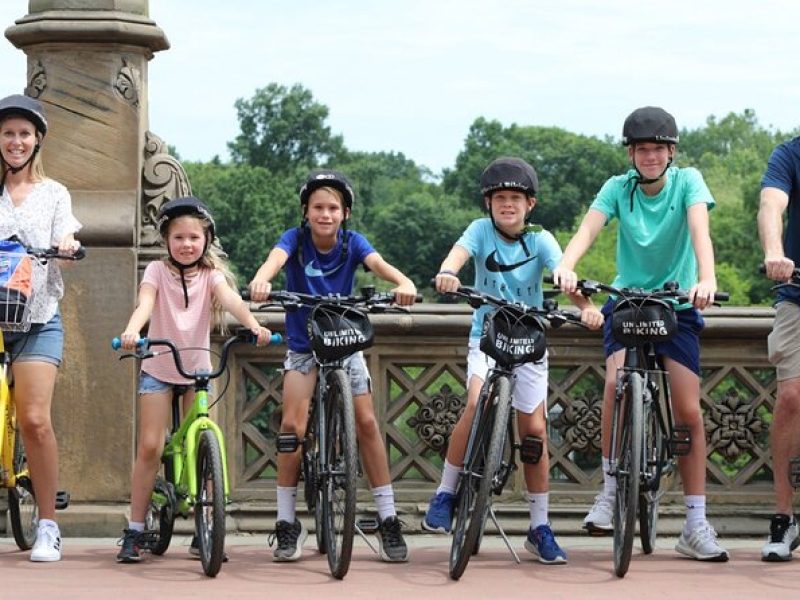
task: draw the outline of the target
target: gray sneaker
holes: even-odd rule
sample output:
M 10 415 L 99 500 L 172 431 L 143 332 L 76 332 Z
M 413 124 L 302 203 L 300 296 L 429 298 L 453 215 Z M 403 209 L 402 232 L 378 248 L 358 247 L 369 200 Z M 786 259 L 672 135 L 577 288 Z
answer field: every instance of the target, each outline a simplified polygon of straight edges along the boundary
M 274 532 L 269 539 L 269 544 L 271 547 L 277 538 L 277 546 L 273 553 L 273 560 L 276 562 L 291 562 L 296 561 L 302 556 L 302 547 L 307 537 L 307 532 L 304 526 L 299 520 L 295 519 L 294 523 L 290 523 L 286 521 L 277 521 Z
M 717 534 L 708 521 L 704 521 L 687 534 L 683 530 L 675 548 L 677 552 L 699 561 L 718 562 L 726 562 L 728 559 L 728 554 L 726 550 L 720 546 L 717 540 Z
M 408 560 L 408 549 L 405 541 L 400 531 L 402 524 L 396 516 L 391 516 L 381 521 L 376 532 L 379 544 L 379 554 L 381 559 L 385 562 L 404 562 Z
M 615 503 L 615 497 L 601 493 L 596 496 L 593 505 L 591 509 L 584 519 L 583 524 L 583 528 L 587 530 L 590 535 L 611 535 L 613 532 L 613 515 Z
M 763 561 L 770 562 L 783 562 L 791 560 L 792 556 L 792 551 L 800 545 L 800 530 L 796 519 L 784 514 L 776 514 L 772 516 L 770 526 L 770 536 L 766 544 L 763 546 L 761 555 Z

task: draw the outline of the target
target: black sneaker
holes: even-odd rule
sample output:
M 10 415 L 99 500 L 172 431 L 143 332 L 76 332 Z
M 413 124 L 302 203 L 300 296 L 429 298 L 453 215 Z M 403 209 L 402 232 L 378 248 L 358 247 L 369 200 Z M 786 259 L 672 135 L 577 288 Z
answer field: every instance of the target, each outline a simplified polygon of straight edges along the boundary
M 296 561 L 302 556 L 302 547 L 307 535 L 307 531 L 303 525 L 299 520 L 295 519 L 294 524 L 287 521 L 277 521 L 274 532 L 270 537 L 268 542 L 271 547 L 277 538 L 277 546 L 274 551 L 272 559 L 276 562 L 291 562 Z
M 118 542 L 121 548 L 116 557 L 117 562 L 124 563 L 135 563 L 141 561 L 139 542 L 139 532 L 129 529 L 123 529 L 123 536 Z
M 380 522 L 376 534 L 379 544 L 379 554 L 382 561 L 389 562 L 404 562 L 408 560 L 408 549 L 405 541 L 401 533 L 402 522 L 395 516 L 391 516 Z
M 196 534 L 194 534 L 189 547 L 189 554 L 196 559 L 200 559 L 200 554 L 198 538 Z M 228 562 L 228 557 L 226 552 L 224 552 L 222 560 L 223 563 Z

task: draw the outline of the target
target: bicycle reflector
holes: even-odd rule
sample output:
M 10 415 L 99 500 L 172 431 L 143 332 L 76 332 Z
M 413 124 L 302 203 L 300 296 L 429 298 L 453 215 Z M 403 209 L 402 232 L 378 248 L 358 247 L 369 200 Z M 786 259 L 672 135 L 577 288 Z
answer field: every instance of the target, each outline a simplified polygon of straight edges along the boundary
M 312 309 L 308 325 L 312 349 L 316 356 L 324 360 L 337 360 L 345 358 L 372 345 L 374 338 L 374 329 L 366 313 L 355 308 L 340 305 L 320 304 Z
M 674 336 L 678 329 L 676 312 L 671 304 L 663 300 L 655 298 L 637 298 L 627 299 L 623 298 L 615 304 L 612 314 L 612 333 L 615 340 L 627 347 L 637 346 L 645 342 L 666 342 Z
M 508 306 L 503 306 L 485 316 L 480 344 L 481 351 L 493 358 L 501 365 L 511 367 L 527 363 L 541 361 L 546 351 L 546 341 L 543 324 L 535 314 L 527 313 L 518 307 Z

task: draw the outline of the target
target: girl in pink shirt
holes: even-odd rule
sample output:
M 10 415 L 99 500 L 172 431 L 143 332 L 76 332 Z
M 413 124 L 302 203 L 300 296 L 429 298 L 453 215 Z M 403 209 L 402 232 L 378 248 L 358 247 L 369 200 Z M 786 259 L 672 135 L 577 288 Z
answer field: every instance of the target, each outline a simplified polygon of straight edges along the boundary
M 160 233 L 166 244 L 168 257 L 161 261 L 152 261 L 146 268 L 140 287 L 137 306 L 120 338 L 124 349 L 134 349 L 141 330 L 149 320 L 148 337 L 170 339 L 179 348 L 193 349 L 180 353 L 186 372 L 210 369 L 210 331 L 212 322 L 222 325 L 225 310 L 231 313 L 257 336 L 259 346 L 268 343 L 271 331 L 260 326 L 238 293 L 230 271 L 211 245 L 214 238 L 214 221 L 207 207 L 193 196 L 169 201 L 160 208 L 157 222 Z M 146 511 L 159 467 L 164 444 L 164 432 L 170 426 L 172 386 L 191 383 L 178 374 L 171 354 L 166 354 L 143 361 L 139 384 L 139 418 L 137 454 L 132 476 L 130 520 L 123 536 L 121 549 L 117 556 L 118 562 L 137 562 L 141 559 L 137 542 L 139 533 L 143 530 Z M 184 412 L 193 402 L 193 392 L 190 388 L 183 396 Z

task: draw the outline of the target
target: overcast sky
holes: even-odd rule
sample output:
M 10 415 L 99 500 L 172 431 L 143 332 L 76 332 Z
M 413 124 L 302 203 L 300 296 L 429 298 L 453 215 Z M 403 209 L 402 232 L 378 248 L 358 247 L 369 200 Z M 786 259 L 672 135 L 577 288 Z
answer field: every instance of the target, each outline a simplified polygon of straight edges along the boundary
M 622 121 L 634 107 L 659 104 L 674 114 L 680 126 L 699 127 L 707 117 L 753 108 L 762 124 L 788 131 L 800 125 L 800 56 L 797 43 L 800 27 L 800 2 L 793 0 L 604 0 L 401 0 L 150 0 L 150 17 L 165 31 L 172 49 L 155 54 L 149 69 L 150 129 L 176 147 L 183 159 L 206 160 L 217 154 L 227 159 L 227 144 L 239 132 L 233 101 L 252 97 L 256 89 L 272 82 L 303 85 L 330 110 L 328 123 L 351 150 L 397 151 L 437 172 L 453 164 L 471 124 L 479 115 L 509 124 L 555 126 L 579 133 L 619 137 Z M 0 95 L 19 92 L 25 87 L 25 56 L 4 39 L 0 44 Z M 27 13 L 28 0 L 1 0 L 0 21 L 5 28 Z

